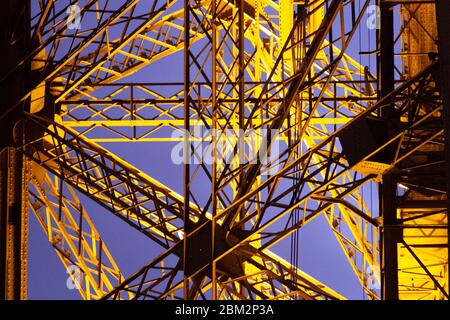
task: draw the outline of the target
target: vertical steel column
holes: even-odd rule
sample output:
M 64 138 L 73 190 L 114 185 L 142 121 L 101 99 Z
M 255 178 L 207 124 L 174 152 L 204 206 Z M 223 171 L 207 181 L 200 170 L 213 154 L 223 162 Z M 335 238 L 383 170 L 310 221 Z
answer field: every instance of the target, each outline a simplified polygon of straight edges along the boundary
M 0 110 L 0 124 L 2 131 L 0 138 L 0 269 L 0 299 L 26 299 L 27 253 L 27 226 L 28 218 L 26 202 L 26 177 L 22 154 L 16 151 L 14 147 L 14 140 L 20 136 L 14 137 L 14 128 L 23 115 L 22 111 L 27 108 L 28 103 L 23 104 L 12 110 L 27 90 L 27 84 L 30 79 L 30 64 L 24 64 L 14 72 L 10 73 L 11 68 L 19 64 L 29 49 L 29 25 L 30 21 L 29 0 L 8 0 L 2 2 L 2 8 L 0 12 L 0 49 L 2 53 L 2 62 L 0 66 L 0 94 L 2 98 L 2 104 Z
M 0 192 L 1 196 L 0 203 L 0 235 L 1 233 L 0 248 L 1 256 L 2 260 L 0 266 L 1 273 L 0 284 L 1 288 L 0 299 L 17 300 L 26 298 L 27 255 L 27 229 L 28 219 L 27 206 L 25 201 L 26 197 L 26 188 L 23 188 L 26 184 L 27 177 L 23 163 L 22 154 L 18 152 L 12 147 L 6 147 L 0 153 Z
M 245 27 L 244 22 L 244 0 L 240 0 L 238 10 L 239 10 L 238 23 L 238 47 L 239 55 L 238 59 L 239 65 L 238 80 L 239 104 L 238 108 L 239 118 L 239 130 L 243 129 L 245 120 L 244 116 L 245 108 L 244 102 L 245 98 L 245 61 L 244 57 L 245 47 L 245 41 L 244 31 Z M 244 156 L 245 152 L 244 151 L 245 145 L 244 136 L 239 136 L 239 164 L 242 168 L 243 161 L 245 161 Z M 241 170 L 239 181 L 242 185 L 245 181 L 245 174 L 243 170 Z
M 394 175 L 387 174 L 383 176 L 380 195 L 381 199 L 383 223 L 383 228 L 381 234 L 381 238 L 382 244 L 381 248 L 382 252 L 382 261 L 381 265 L 382 269 L 381 273 L 382 281 L 382 299 L 387 300 L 398 300 L 399 296 L 398 291 L 398 245 L 400 238 L 401 229 L 396 228 L 396 224 L 398 224 L 396 212 L 397 212 L 396 201 L 396 187 L 397 183 Z
M 189 207 L 190 197 L 190 190 L 189 186 L 190 176 L 190 165 L 189 167 L 190 149 L 189 135 L 190 129 L 190 76 L 189 72 L 190 66 L 189 51 L 190 41 L 190 0 L 184 0 L 184 35 L 185 39 L 184 52 L 184 127 L 185 131 L 184 138 L 184 197 L 184 212 L 183 220 L 184 228 L 183 251 L 183 266 L 184 278 L 183 293 L 184 299 L 188 299 L 189 293 L 189 282 L 187 274 L 188 261 L 187 257 L 189 256 L 188 251 L 189 245 L 187 236 L 191 231 L 189 215 L 190 213 Z
M 381 98 L 389 94 L 394 88 L 394 24 L 393 13 L 391 5 L 385 4 L 378 0 L 380 11 L 380 28 L 378 32 L 379 50 L 379 94 Z
M 217 213 L 217 207 L 218 203 L 217 198 L 217 179 L 218 175 L 217 160 L 217 136 L 218 138 L 217 129 L 217 111 L 218 107 L 217 100 L 217 62 L 216 58 L 217 54 L 218 32 L 215 22 L 217 18 L 217 1 L 213 0 L 212 5 L 212 20 L 213 22 L 211 26 L 212 30 L 212 60 L 211 58 L 212 66 L 212 84 L 211 91 L 212 95 L 211 99 L 212 105 L 212 127 L 213 131 L 212 138 L 212 187 L 211 191 L 212 197 L 212 212 L 211 235 L 211 272 L 212 294 L 212 300 L 217 300 L 217 283 L 216 262 L 214 261 L 216 253 L 215 238 L 215 231 L 217 222 L 215 218 Z
M 245 162 L 245 134 L 243 131 L 245 124 L 244 111 L 245 113 L 245 63 L 244 54 L 245 50 L 244 31 L 245 27 L 244 22 L 244 0 L 239 0 L 238 15 L 238 61 L 239 65 L 238 76 L 238 94 L 239 98 L 238 113 L 238 122 L 239 130 L 238 137 L 239 141 L 238 150 L 238 165 L 240 169 L 240 175 L 238 180 L 240 185 L 242 185 L 246 182 L 244 167 L 243 163 Z M 239 288 L 241 293 L 245 293 L 245 288 L 242 283 Z M 243 211 L 239 214 L 241 215 L 239 219 L 243 219 Z M 245 268 L 242 264 L 242 268 L 245 269 Z
M 450 73 L 450 25 L 448 22 L 448 15 L 450 11 L 450 2 L 447 0 L 436 0 L 436 13 L 438 33 L 438 42 L 440 66 L 440 82 L 439 86 L 441 95 L 444 101 L 444 117 L 445 121 L 444 125 L 445 135 L 445 156 L 447 164 L 446 168 L 447 196 L 447 238 L 450 230 L 450 220 L 448 217 L 448 213 L 450 209 L 450 166 L 448 165 L 450 162 L 450 80 L 448 76 Z M 450 277 L 446 282 L 450 284 Z M 450 251 L 449 249 L 448 257 L 450 257 Z
M 390 175 L 383 175 L 380 195 L 381 199 L 381 212 L 383 219 L 383 229 L 381 233 L 381 264 L 382 268 L 381 272 L 382 282 L 382 298 L 388 300 L 398 300 L 398 273 L 397 232 L 395 227 L 396 221 L 396 184 L 394 176 Z M 380 9 L 380 28 L 378 32 L 379 63 L 378 68 L 379 75 L 378 79 L 379 83 L 379 96 L 380 100 L 394 90 L 394 23 L 392 7 L 378 0 L 378 4 Z M 387 116 L 387 112 L 382 112 L 381 116 Z

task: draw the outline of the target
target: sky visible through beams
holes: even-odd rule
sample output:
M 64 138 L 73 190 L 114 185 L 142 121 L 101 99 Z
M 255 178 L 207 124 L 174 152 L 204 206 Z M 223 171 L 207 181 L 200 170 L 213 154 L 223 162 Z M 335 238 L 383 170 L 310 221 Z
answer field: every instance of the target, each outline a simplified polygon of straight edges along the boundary
M 326 284 L 346 297 L 352 299 L 364 299 L 364 294 L 336 239 L 323 216 L 320 216 L 301 229 L 299 243 L 300 269 Z M 163 250 L 91 200 L 79 195 L 86 209 L 125 277 L 132 274 Z M 30 212 L 28 299 L 81 299 L 77 290 L 69 290 L 66 285 L 68 275 L 41 228 L 35 217 Z M 183 195 L 183 166 L 173 164 L 169 158 L 175 143 L 151 142 L 153 143 L 105 143 L 101 145 L 124 159 L 177 192 Z M 144 68 L 136 74 L 121 81 L 134 82 L 183 82 L 183 52 L 178 52 Z M 374 55 L 359 55 L 358 52 L 370 52 L 375 50 L 375 30 L 369 30 L 366 26 L 366 17 L 365 17 L 353 40 L 348 54 L 363 66 L 369 66 L 372 73 L 376 74 L 376 60 Z M 378 202 L 376 186 L 368 185 L 364 190 L 364 196 L 369 207 L 377 215 Z M 289 262 L 289 237 L 275 246 L 274 252 L 283 252 L 283 257 Z M 202 186 L 206 192 L 210 193 L 210 184 Z M 34 10 L 36 10 L 36 0 L 32 0 Z M 363 2 L 356 0 L 356 6 Z

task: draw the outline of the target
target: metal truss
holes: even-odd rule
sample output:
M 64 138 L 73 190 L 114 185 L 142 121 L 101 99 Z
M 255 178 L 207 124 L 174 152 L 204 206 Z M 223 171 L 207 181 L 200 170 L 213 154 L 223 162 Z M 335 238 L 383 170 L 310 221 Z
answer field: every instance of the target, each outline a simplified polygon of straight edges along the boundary
M 422 168 L 442 164 L 441 155 L 444 149 L 444 106 L 437 75 L 440 65 L 435 56 L 437 33 L 427 17 L 436 15 L 429 4 L 377 0 L 382 8 L 399 8 L 400 27 L 393 35 L 392 54 L 401 56 L 393 65 L 392 86 L 385 95 L 384 70 L 375 75 L 353 57 L 356 38 L 371 0 L 249 0 L 128 0 L 119 2 L 98 0 L 75 1 L 76 8 L 60 0 L 39 0 L 31 12 L 31 49 L 0 81 L 7 81 L 22 66 L 30 64 L 33 76 L 30 90 L 7 109 L 12 114 L 27 101 L 30 106 L 13 130 L 17 149 L 34 162 L 24 205 L 28 204 L 65 268 L 75 265 L 82 274 L 70 274 L 83 299 L 221 299 L 225 300 L 292 299 L 346 299 L 327 284 L 301 270 L 298 264 L 298 236 L 304 226 L 322 215 L 367 298 L 380 299 L 380 293 L 372 285 L 383 281 L 387 267 L 384 256 L 392 230 L 402 229 L 403 238 L 394 240 L 400 256 L 409 256 L 398 262 L 399 298 L 448 298 L 448 258 L 442 252 L 448 245 L 446 206 L 441 203 L 447 191 L 419 182 Z M 82 204 L 79 194 L 86 196 L 147 237 L 162 253 L 126 279 Z M 184 189 L 181 195 L 98 144 L 106 142 L 178 143 L 184 149 Z M 394 209 L 399 218 L 393 220 L 372 210 L 363 191 L 388 177 L 393 176 L 392 190 L 400 183 L 407 190 Z M 134 78 L 159 60 L 173 57 L 185 60 L 178 82 L 145 82 Z M 381 128 L 372 144 L 355 135 L 369 126 Z M 292 255 L 290 259 L 276 249 L 290 240 Z M 225 142 L 234 153 L 231 157 L 214 148 Z M 426 204 L 417 202 L 425 189 L 430 195 Z M 202 161 L 205 150 L 211 153 L 212 163 Z M 211 190 L 195 192 L 206 183 Z M 379 49 L 381 58 L 386 51 L 383 43 Z
M 38 125 L 42 125 L 41 130 L 47 130 L 43 137 L 24 146 L 24 152 L 39 165 L 59 176 L 65 181 L 102 205 L 159 244 L 166 248 L 173 242 L 173 247 L 168 250 L 179 260 L 182 253 L 180 249 L 182 228 L 175 226 L 183 222 L 181 218 L 183 211 L 181 197 L 174 192 L 166 188 L 129 165 L 122 172 L 118 169 L 125 164 L 119 159 L 114 157 L 101 147 L 79 136 L 71 130 L 62 137 L 61 130 L 68 130 L 55 123 L 48 126 L 48 121 L 29 114 L 28 127 L 34 122 Z M 209 214 L 201 212 L 195 205 L 190 204 L 190 211 L 199 213 L 193 219 L 193 223 L 200 223 Z M 272 263 L 276 262 L 274 269 L 290 272 L 286 262 L 272 259 Z M 321 293 L 324 286 L 308 276 L 307 283 Z M 165 266 L 157 268 L 164 273 L 170 270 L 169 263 L 170 259 L 167 258 L 160 262 Z M 337 293 L 325 291 L 325 297 L 337 297 Z M 86 167 L 87 161 L 95 166 Z M 75 226 L 71 226 L 74 231 L 79 229 Z M 142 192 L 137 198 L 137 190 Z M 53 205 L 58 205 L 60 201 L 55 201 Z M 73 224 L 79 220 L 71 219 Z M 46 183 L 51 182 L 47 176 Z M 54 209 L 49 212 L 56 214 Z M 131 172 L 136 174 L 129 176 Z M 172 205 L 166 206 L 172 201 Z M 91 158 L 84 162 L 87 157 Z M 78 140 L 75 144 L 74 138 Z M 53 217 L 57 222 L 58 218 Z
M 335 85 L 331 86 L 330 85 L 331 91 L 327 86 L 326 90 L 323 90 L 325 94 L 331 95 L 333 94 L 332 90 L 334 89 L 334 94 L 336 94 L 338 90 L 337 87 L 340 86 L 344 86 L 345 90 L 344 89 L 343 95 L 344 95 L 348 92 L 352 92 L 357 94 L 361 94 L 361 89 L 357 87 L 362 85 L 361 84 L 356 82 L 348 81 L 350 78 L 351 80 L 351 74 L 348 73 L 350 69 L 348 67 L 349 65 L 350 64 L 344 61 L 340 66 L 339 70 L 343 70 L 342 74 L 344 78 L 346 78 L 343 82 L 339 82 L 340 75 L 339 77 L 339 72 L 336 72 L 336 76 L 333 78 L 330 77 L 329 81 L 333 81 Z M 326 124 L 334 121 L 332 120 L 327 120 L 327 115 L 331 112 L 329 107 L 328 107 L 326 103 L 324 103 L 322 108 L 326 110 L 322 116 L 316 117 L 318 118 L 322 117 L 322 122 L 318 121 L 321 126 L 321 134 L 319 134 L 319 138 L 320 140 L 320 135 L 323 134 L 322 132 L 327 130 L 322 130 L 324 129 Z M 271 76 L 275 78 L 277 79 L 272 81 L 277 81 L 281 84 L 280 79 L 277 75 L 280 71 L 276 70 L 278 66 L 276 64 L 280 63 L 276 61 L 271 61 L 271 64 L 265 68 L 269 70 L 265 71 L 270 74 L 269 71 L 272 70 L 271 72 Z M 124 90 L 122 88 L 126 90 L 131 90 L 131 104 L 132 108 L 135 106 L 134 100 L 133 99 L 135 95 L 136 90 L 133 91 L 133 86 L 129 86 L 129 87 L 125 85 L 118 89 L 113 92 L 113 95 Z M 343 57 L 340 51 L 334 48 L 333 48 L 332 44 L 326 44 L 327 48 L 331 48 L 331 51 L 339 57 Z M 314 64 L 317 68 L 317 64 L 326 65 L 326 56 L 322 54 L 320 58 L 320 59 L 315 60 L 318 61 Z M 161 220 L 161 215 L 160 217 L 156 219 L 157 223 L 157 225 L 159 221 L 159 224 L 165 226 L 163 227 L 167 227 L 169 222 L 172 218 L 166 219 L 164 219 L 165 223 L 161 223 L 164 220 Z M 55 146 L 55 150 L 49 151 L 53 154 L 53 158 L 52 156 L 48 156 L 49 159 L 54 159 L 56 154 L 60 153 L 61 154 L 65 153 L 60 151 L 58 152 L 53 152 L 51 151 L 56 151 L 56 144 Z M 292 72 L 292 68 L 288 66 L 287 66 L 285 71 L 281 71 L 284 78 L 284 74 L 288 74 Z M 145 85 L 143 86 L 139 86 L 139 89 L 144 89 L 146 93 L 148 93 L 153 94 L 154 90 L 146 90 Z M 151 233 L 147 230 L 154 230 L 154 228 L 150 228 L 149 224 L 148 226 L 147 224 L 147 229 L 140 227 L 141 231 Z M 172 231 L 181 229 L 181 226 L 172 226 L 168 228 Z M 194 25 L 188 30 L 197 30 L 201 28 L 196 27 L 195 24 L 196 23 L 194 20 Z M 346 115 L 341 113 L 341 111 L 337 111 L 335 107 L 334 110 L 333 110 L 335 114 L 339 113 L 340 114 L 344 117 L 346 117 Z M 159 110 L 163 111 L 162 114 L 167 114 L 165 110 L 169 109 L 167 107 L 163 109 L 161 107 Z M 79 172 L 87 172 L 88 167 L 83 169 L 76 170 Z M 69 109 L 72 114 L 74 109 L 76 113 L 77 107 L 68 109 L 70 108 L 67 107 L 68 111 Z M 166 234 L 164 239 L 166 243 L 165 244 L 167 247 L 169 240 L 168 242 L 167 234 Z M 366 98 L 366 99 L 370 100 L 370 97 L 364 96 L 364 98 L 360 98 L 354 99 L 352 100 L 357 100 Z M 91 196 L 92 197 L 94 193 L 90 193 L 88 189 L 85 186 L 84 190 L 88 192 Z M 220 27 L 224 28 L 223 29 L 229 28 L 233 27 L 229 25 L 228 26 L 224 25 Z M 251 95 L 255 90 L 254 88 L 250 88 L 249 91 Z M 83 150 L 89 149 L 84 145 L 82 145 L 82 148 L 79 149 L 85 151 Z M 335 72 L 338 68 L 338 64 L 334 64 L 334 70 Z M 267 124 L 267 120 L 263 121 L 265 120 L 261 121 L 261 125 L 266 124 Z M 253 87 L 258 87 L 257 86 L 261 87 L 263 84 L 261 81 L 260 84 L 258 84 Z M 360 72 L 361 68 L 359 70 L 353 66 L 353 67 L 356 72 Z M 204 26 L 202 24 L 202 28 L 203 33 L 206 31 Z M 185 35 L 185 39 L 191 39 L 190 35 L 186 36 Z M 151 209 L 149 210 L 145 210 L 150 213 L 151 213 L 155 211 Z M 136 113 L 132 109 L 131 111 L 134 117 Z M 366 86 L 371 86 L 370 81 L 369 82 L 368 80 L 369 84 L 365 83 Z M 81 164 L 79 163 L 75 163 L 74 162 L 75 166 L 79 166 Z M 101 181 L 98 177 L 93 181 Z M 161 233 L 157 232 L 156 231 L 156 236 L 158 236 L 158 233 L 160 237 Z M 208 87 L 210 84 L 207 83 L 203 86 Z M 207 116 L 209 112 L 204 112 L 205 116 Z M 83 153 L 81 159 L 87 155 Z M 42 159 L 39 159 L 39 163 L 43 163 Z M 317 42 L 321 42 L 325 40 L 326 39 L 319 39 L 321 40 Z M 351 101 L 352 99 L 347 98 L 346 101 Z M 270 121 L 271 114 L 269 114 L 268 119 Z M 354 64 L 354 60 L 346 59 L 349 60 Z M 89 172 L 91 172 L 95 171 L 95 167 L 94 170 L 89 170 Z M 141 226 L 141 221 L 139 221 L 138 225 Z M 222 100 L 224 104 L 228 101 Z M 271 110 L 268 110 L 273 114 L 275 113 Z M 134 215 L 131 215 L 127 214 L 128 218 L 129 217 Z M 336 60 L 342 63 L 342 61 L 338 59 Z M 106 190 L 104 188 L 104 186 L 102 186 L 102 190 Z M 197 23 L 201 24 L 201 22 L 197 21 Z M 64 106 L 61 110 L 65 110 Z M 222 8 L 223 11 L 227 8 Z M 105 162 L 102 158 L 102 162 L 104 163 Z M 174 238 L 170 238 L 168 239 L 173 240 Z M 275 69 L 277 72 L 273 73 Z M 278 98 L 279 102 L 282 100 Z M 65 118 L 63 113 L 63 119 L 64 119 Z M 119 212 L 117 209 L 116 214 Z M 369 89 L 370 92 L 373 89 Z M 225 118 L 224 121 L 228 121 Z M 171 235 L 173 237 L 173 231 Z M 312 142 L 315 143 L 314 139 Z M 120 119 L 123 120 L 123 117 Z M 197 8 L 201 8 L 199 7 L 197 6 Z M 252 61 L 252 63 L 256 63 L 254 62 Z M 160 96 L 157 98 L 161 98 Z M 64 120 L 63 120 L 63 124 L 64 124 Z M 288 129 L 286 131 L 290 129 L 288 127 Z M 306 41 L 307 39 L 303 40 Z M 318 50 L 319 48 L 315 49 Z M 109 96 L 108 99 L 106 100 L 109 100 Z M 318 104 L 317 102 L 316 107 Z M 283 36 L 286 37 L 286 35 Z M 261 62 L 258 63 L 261 64 Z M 346 82 L 347 79 L 348 82 Z M 179 102 L 178 105 L 180 105 Z M 336 121 L 333 122 L 336 123 Z M 130 203 L 129 200 L 128 203 Z M 177 216 L 180 217 L 180 215 Z M 291 69 L 290 71 L 288 70 Z M 220 84 L 223 85 L 225 84 Z M 255 100 L 257 99 L 252 99 Z M 88 102 L 89 104 L 89 99 Z M 140 109 L 141 110 L 144 108 Z M 103 109 L 106 110 L 108 109 Z M 195 116 L 194 119 L 195 121 Z M 304 126 L 307 127 L 309 126 Z M 48 148 L 47 151 L 48 153 Z
M 32 176 L 32 187 L 29 192 L 29 202 L 32 210 L 62 262 L 72 277 L 73 285 L 78 287 L 83 299 L 98 299 L 121 283 L 123 278 L 117 265 L 100 236 L 88 214 L 83 207 L 75 191 L 61 180 L 53 179 L 42 169 L 35 168 L 34 172 L 44 174 L 40 177 Z M 67 192 L 63 193 L 63 188 L 67 188 Z
M 244 8 L 227 13 L 228 19 L 235 22 L 228 25 L 222 23 L 223 30 L 216 30 L 203 46 L 190 50 L 188 42 L 185 46 L 185 56 L 189 57 L 185 70 L 189 70 L 188 77 L 185 81 L 185 105 L 191 106 L 192 111 L 185 113 L 185 119 L 191 119 L 193 113 L 200 122 L 204 121 L 205 93 L 198 90 L 197 81 L 210 83 L 211 89 L 210 97 L 206 96 L 206 101 L 215 107 L 211 110 L 212 118 L 211 128 L 220 131 L 215 140 L 227 139 L 220 136 L 231 130 L 242 129 L 282 131 L 288 138 L 288 150 L 306 150 L 315 143 L 309 143 L 306 137 L 310 131 L 314 132 L 315 127 L 308 125 L 313 117 L 326 118 L 331 109 L 319 104 L 338 68 L 342 53 L 334 57 L 333 45 L 340 43 L 344 51 L 350 41 L 368 3 L 367 1 L 360 9 L 362 13 L 353 12 L 355 18 L 348 31 L 344 27 L 340 29 L 341 33 L 331 36 L 333 23 L 337 15 L 344 26 L 346 9 L 353 8 L 350 3 L 330 2 L 326 16 L 323 5 L 313 1 L 310 13 L 298 13 L 298 20 L 292 22 L 292 32 L 285 37 L 286 41 L 265 82 L 252 84 L 245 81 L 246 77 L 252 79 L 253 74 L 247 68 L 252 56 L 257 54 L 257 49 L 251 45 L 246 50 L 244 35 L 250 33 L 245 27 Z M 256 194 L 254 201 L 248 201 L 245 208 L 241 207 L 232 213 L 228 210 L 233 204 L 233 199 L 238 199 L 247 192 L 250 186 L 262 184 L 264 172 L 260 164 L 243 164 L 234 158 L 232 164 L 223 162 L 206 169 L 202 164 L 193 169 L 192 178 L 189 173 L 190 167 L 186 168 L 185 186 L 192 187 L 202 171 L 211 182 L 213 193 L 202 207 L 211 207 L 213 217 L 225 210 L 227 215 L 213 223 L 218 223 L 231 230 L 243 229 L 248 232 L 246 225 L 257 225 L 263 218 L 254 214 L 241 221 L 236 217 L 245 216 L 245 212 L 257 212 L 264 211 L 264 198 L 270 196 L 270 192 Z M 216 17 L 220 17 L 225 9 L 219 4 L 212 3 L 210 7 L 198 11 L 194 1 L 190 8 L 190 21 L 205 21 L 205 24 L 214 26 Z M 369 253 L 364 255 L 370 262 L 372 268 L 376 269 L 375 251 L 370 244 L 362 246 L 360 252 Z M 318 99 L 312 102 L 297 93 L 308 91 Z M 314 20 L 321 21 L 305 34 L 305 21 L 310 21 L 309 28 Z M 244 144 L 237 136 L 233 143 L 235 151 Z M 364 244 L 368 241 L 357 232 L 352 234 Z M 201 66 L 212 64 L 212 75 Z M 195 202 L 201 201 L 185 189 L 185 194 L 193 198 Z M 235 61 L 232 66 L 225 66 L 223 62 L 227 60 Z M 347 104 L 343 103 L 341 108 L 335 108 L 345 113 Z M 223 97 L 236 100 L 234 104 L 228 103 Z M 327 59 L 322 58 L 325 52 L 332 53 Z M 190 131 L 190 121 L 185 123 L 185 129 Z M 261 115 L 269 115 L 268 119 L 261 120 Z M 354 177 L 349 176 L 346 184 L 352 181 Z M 246 102 L 252 99 L 256 100 L 251 105 Z M 344 252 L 348 254 L 347 247 L 343 244 Z M 214 280 L 215 260 L 212 267 Z M 235 51 L 231 50 L 234 45 L 238 47 Z M 289 208 L 289 202 L 282 205 Z M 283 129 L 283 124 L 287 124 L 287 129 Z M 360 283 L 365 283 L 363 275 Z M 314 69 L 318 64 L 320 71 Z M 285 14 L 288 22 L 289 14 Z M 294 53 L 299 57 L 294 59 Z M 213 283 L 213 298 L 215 293 Z M 261 240 L 268 241 L 262 236 Z M 218 59 L 216 52 L 220 52 Z

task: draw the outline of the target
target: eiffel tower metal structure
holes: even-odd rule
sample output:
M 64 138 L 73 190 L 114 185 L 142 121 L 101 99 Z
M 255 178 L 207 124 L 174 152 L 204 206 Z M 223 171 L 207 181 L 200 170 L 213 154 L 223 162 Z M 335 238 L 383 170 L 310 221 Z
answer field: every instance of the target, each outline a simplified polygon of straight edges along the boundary
M 83 299 L 215 299 L 227 300 L 346 299 L 334 287 L 302 270 L 299 237 L 306 226 L 320 217 L 326 222 L 321 228 L 333 235 L 339 257 L 345 259 L 366 299 L 448 299 L 448 226 L 450 83 L 450 29 L 445 20 L 450 8 L 446 0 L 134 0 L 117 1 L 6 0 L 0 9 L 2 63 L 0 69 L 1 116 L 0 233 L 0 283 L 2 299 L 27 299 L 28 219 L 37 219 L 64 268 L 77 267 L 78 273 L 71 274 Z M 154 259 L 125 277 L 84 202 L 87 196 L 123 223 L 143 234 L 156 253 Z M 156 144 L 177 143 L 182 155 L 178 170 L 185 189 L 177 192 L 106 148 L 105 143 L 143 143 L 150 151 Z M 145 80 L 153 65 L 170 59 L 182 66 L 166 71 L 178 75 L 179 82 L 149 82 Z M 374 51 L 362 52 L 357 42 L 375 40 Z M 231 148 L 231 156 L 215 148 L 224 142 Z M 371 56 L 374 66 L 362 65 L 361 58 Z M 329 268 L 338 278 L 340 270 L 331 264 Z M 212 162 L 205 161 L 204 154 L 210 155 Z

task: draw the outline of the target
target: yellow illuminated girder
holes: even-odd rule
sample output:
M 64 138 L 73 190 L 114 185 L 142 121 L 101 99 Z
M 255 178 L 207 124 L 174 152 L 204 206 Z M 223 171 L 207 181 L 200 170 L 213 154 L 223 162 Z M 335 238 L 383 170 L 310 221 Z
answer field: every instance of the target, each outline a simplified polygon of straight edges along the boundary
M 90 233 L 83 232 L 81 238 L 78 233 L 80 226 L 77 217 L 72 214 L 69 208 L 80 210 L 79 201 L 70 186 L 71 194 L 75 199 L 74 203 L 64 198 L 64 204 L 63 208 L 64 219 L 59 219 L 57 210 L 59 197 L 57 185 L 47 175 L 40 180 L 34 177 L 33 183 L 38 193 L 32 197 L 32 208 L 53 245 L 62 248 L 57 250 L 58 254 L 66 267 L 72 262 L 81 268 L 86 276 L 86 286 L 81 289 L 84 298 L 98 298 L 112 290 L 111 283 L 120 284 L 122 277 L 112 257 L 104 245 L 105 260 L 102 273 L 92 267 L 98 265 L 98 254 L 95 249 L 101 238 L 83 208 L 82 215 L 88 224 Z M 89 175 L 89 181 L 96 181 L 103 192 L 113 192 L 120 195 L 118 199 L 126 199 L 121 186 L 116 181 L 114 175 L 101 176 L 107 171 L 99 167 L 94 170 L 85 169 L 84 174 L 80 171 L 71 178 L 67 176 L 65 180 L 74 184 L 80 189 L 91 190 L 91 197 L 96 197 L 100 202 L 109 203 L 110 199 L 95 191 L 95 183 L 88 183 L 80 176 Z M 117 169 L 122 165 L 128 165 L 127 171 L 134 174 L 127 183 L 130 189 L 132 184 L 150 186 L 160 190 L 153 194 L 160 194 L 161 203 L 165 197 L 173 197 L 175 202 L 180 201 L 181 197 L 155 180 L 117 158 L 99 146 L 83 138 L 83 150 L 87 150 L 87 146 L 105 157 L 110 155 L 110 161 L 114 161 L 112 167 Z M 46 152 L 36 150 L 32 159 L 41 164 L 44 168 L 56 170 L 70 159 L 79 158 L 66 146 L 60 145 L 64 140 L 58 141 L 45 134 L 43 141 L 56 143 L 51 147 L 47 145 Z M 255 255 L 271 257 L 272 261 L 262 259 L 268 270 L 258 268 L 259 272 L 271 272 L 261 279 L 263 288 L 267 291 L 273 289 L 269 284 L 273 275 L 283 279 L 293 270 L 288 263 L 268 250 Z M 296 270 L 295 274 L 299 285 L 299 290 L 308 296 L 324 296 L 343 300 L 342 296 L 300 270 Z M 132 210 L 123 208 L 119 212 L 148 232 L 150 228 L 162 238 L 168 237 L 161 234 L 161 230 L 146 225 L 143 215 L 134 215 Z M 161 217 L 149 211 L 147 204 L 157 201 L 153 198 L 146 199 L 146 193 L 142 193 L 138 204 L 134 205 L 143 213 L 147 211 L 154 221 L 159 221 Z M 183 236 L 183 231 L 172 226 L 170 221 L 165 223 L 175 242 L 181 240 Z M 66 152 L 58 156 L 54 152 L 62 147 Z M 101 182 L 106 180 L 113 181 L 113 188 Z M 276 292 L 281 295 L 288 294 L 280 288 Z M 74 164 L 70 167 L 82 169 L 81 164 Z M 200 210 L 192 203 L 190 208 L 194 211 Z M 42 188 L 43 183 L 50 189 L 45 192 Z M 132 199 L 126 202 L 132 208 Z M 205 216 L 211 220 L 211 215 L 207 212 Z M 101 275 L 102 279 L 97 279 L 96 274 Z M 66 129 L 60 128 L 59 135 Z M 42 216 L 39 209 L 45 209 Z M 176 224 L 176 217 L 170 219 Z M 79 246 L 79 242 L 83 246 L 80 252 Z M 69 166 L 63 170 L 69 172 Z M 35 169 L 36 173 L 43 172 Z M 69 258 L 73 254 L 73 261 Z M 28 148 L 34 149 L 31 144 Z M 120 202 L 114 205 L 120 206 Z M 55 242 L 55 237 L 59 237 Z
M 66 269 L 68 273 L 67 277 L 72 279 L 72 289 L 78 289 L 83 299 L 98 299 L 122 282 L 124 278 L 108 249 L 105 243 L 100 236 L 88 214 L 83 207 L 73 188 L 68 185 L 63 186 L 68 189 L 69 196 L 63 194 L 59 187 L 58 179 L 50 177 L 45 170 L 34 165 L 34 174 L 41 174 L 41 176 L 33 176 L 31 182 L 33 186 L 29 193 L 29 201 L 31 210 L 34 214 Z M 132 298 L 131 294 L 127 297 Z

